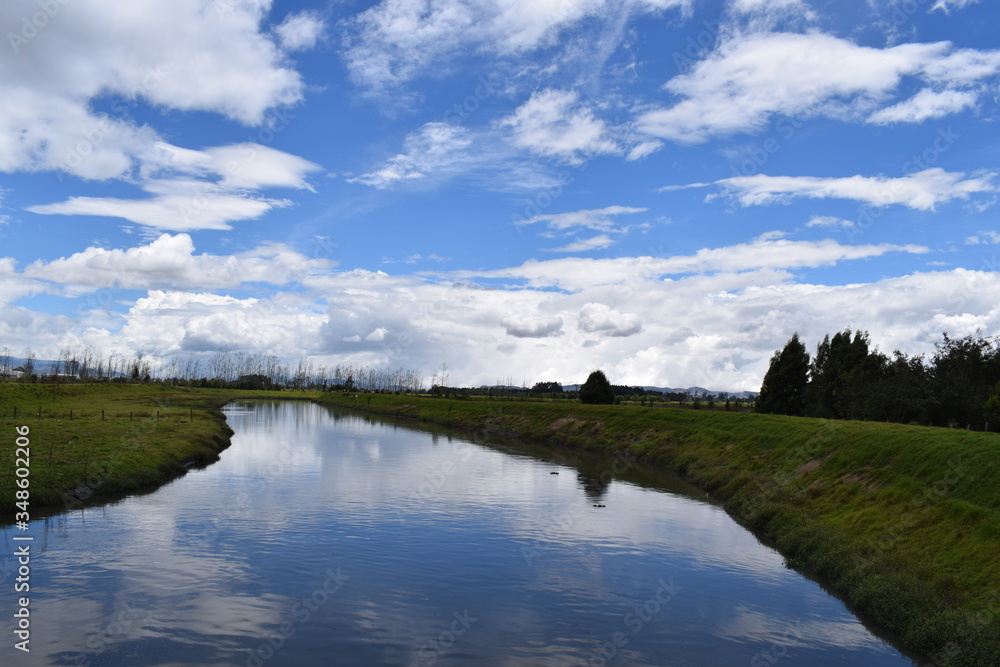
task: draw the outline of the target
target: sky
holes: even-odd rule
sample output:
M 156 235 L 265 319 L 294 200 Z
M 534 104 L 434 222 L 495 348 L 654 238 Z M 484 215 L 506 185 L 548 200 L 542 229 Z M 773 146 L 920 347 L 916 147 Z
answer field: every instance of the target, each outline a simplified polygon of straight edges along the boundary
M 317 365 L 355 364 L 448 373 L 449 385 L 582 381 L 598 367 L 616 384 L 757 391 L 771 355 L 797 331 L 809 349 L 839 329 L 867 330 L 881 351 L 931 355 L 942 335 L 999 334 L 1000 58 L 1000 5 L 984 0 L 386 0 L 380 2 L 248 0 L 6 0 L 0 7 L 0 346 L 45 359 L 76 348 L 139 355 L 163 365 L 228 350 L 311 360 Z

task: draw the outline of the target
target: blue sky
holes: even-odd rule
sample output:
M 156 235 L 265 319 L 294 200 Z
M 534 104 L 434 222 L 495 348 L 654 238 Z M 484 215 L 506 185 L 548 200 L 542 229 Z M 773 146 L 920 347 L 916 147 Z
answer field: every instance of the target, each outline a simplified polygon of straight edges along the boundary
M 19 357 L 29 348 L 42 358 L 79 348 L 144 355 L 163 365 L 224 349 L 311 358 L 318 364 L 359 363 L 433 371 L 446 363 L 451 384 L 580 380 L 599 367 L 616 383 L 756 390 L 772 353 L 797 330 L 811 348 L 824 334 L 848 327 L 868 330 L 883 352 L 930 353 L 942 334 L 997 333 L 1000 323 L 998 250 L 1000 7 L 972 0 L 810 2 L 805 0 L 385 0 L 381 2 L 270 2 L 266 0 L 152 0 L 134 5 L 105 0 L 13 0 L 0 8 L 5 37 L 0 47 L 0 345 Z

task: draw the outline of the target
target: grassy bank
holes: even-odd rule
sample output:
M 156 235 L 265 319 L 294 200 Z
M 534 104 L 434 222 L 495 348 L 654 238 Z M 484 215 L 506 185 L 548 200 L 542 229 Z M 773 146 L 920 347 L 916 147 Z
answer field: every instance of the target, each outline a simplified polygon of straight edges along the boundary
M 220 452 L 229 445 L 230 431 L 219 408 L 233 399 L 245 395 L 290 397 L 287 392 L 254 392 L 133 385 L 91 384 L 44 385 L 0 382 L 0 424 L 4 428 L 0 437 L 0 518 L 14 519 L 15 503 L 17 459 L 15 427 L 28 427 L 30 442 L 30 505 L 32 517 L 41 512 L 77 507 L 123 494 L 153 489 L 195 467 L 217 461 Z
M 834 421 L 753 414 L 564 403 L 451 400 L 383 395 L 352 397 L 334 395 L 320 399 L 324 402 L 476 431 L 484 431 L 593 450 L 616 451 L 649 465 L 674 470 L 722 500 L 733 518 L 775 542 L 790 563 L 819 576 L 863 614 L 902 638 L 903 644 L 947 666 L 1000 665 L 1000 435 L 870 422 Z

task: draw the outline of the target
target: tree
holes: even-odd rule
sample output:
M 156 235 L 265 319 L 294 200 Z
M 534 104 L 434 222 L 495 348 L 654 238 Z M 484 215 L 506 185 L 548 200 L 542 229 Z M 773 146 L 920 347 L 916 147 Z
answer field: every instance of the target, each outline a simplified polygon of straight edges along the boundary
M 983 407 L 990 396 L 991 391 L 1000 379 L 1000 339 L 983 338 L 982 334 L 955 339 L 943 333 L 944 341 L 935 345 L 937 349 L 932 361 L 931 384 L 936 403 L 932 408 L 932 421 L 940 425 L 954 424 L 961 427 L 980 429 L 984 427 L 986 419 L 983 414 Z
M 869 354 L 869 336 L 867 332 L 858 331 L 852 335 L 850 328 L 835 334 L 832 339 L 827 335 L 819 345 L 810 369 L 810 377 L 806 401 L 808 413 L 812 416 L 827 418 L 849 418 L 855 407 L 852 403 L 852 391 L 857 392 L 857 382 L 852 383 L 852 373 L 859 371 Z
M 986 422 L 985 426 L 987 430 L 1000 424 L 1000 382 L 994 387 L 991 395 L 984 404 L 983 411 Z
M 579 392 L 580 402 L 588 404 L 613 404 L 615 401 L 615 396 L 610 383 L 604 374 L 601 370 L 596 370 L 591 373 L 586 381 L 581 387 Z
M 809 355 L 796 332 L 782 350 L 775 352 L 771 359 L 769 368 L 764 378 L 756 403 L 756 411 L 762 413 L 794 415 L 801 416 L 805 411 L 805 394 L 808 381 L 809 363 Z

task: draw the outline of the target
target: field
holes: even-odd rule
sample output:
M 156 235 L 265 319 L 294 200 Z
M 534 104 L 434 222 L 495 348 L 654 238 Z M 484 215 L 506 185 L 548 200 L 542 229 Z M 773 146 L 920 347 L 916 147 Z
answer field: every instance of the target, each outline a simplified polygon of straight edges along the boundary
M 212 463 L 229 443 L 230 432 L 219 407 L 238 397 L 268 397 L 309 400 L 462 429 L 624 456 L 640 466 L 674 470 L 721 501 L 733 517 L 778 547 L 790 565 L 820 579 L 863 615 L 940 665 L 1000 665 L 1000 434 L 869 422 L 839 421 L 665 407 L 583 405 L 572 401 L 464 400 L 379 394 L 244 391 L 120 385 L 40 385 L 0 383 L 0 419 L 4 425 L 0 514 L 14 520 L 16 483 L 16 427 L 29 427 L 31 512 L 62 510 L 152 489 L 196 466 Z
M 14 518 L 17 427 L 28 427 L 30 443 L 30 499 L 33 517 L 41 509 L 54 510 L 77 507 L 124 493 L 149 490 L 184 473 L 189 468 L 217 461 L 219 452 L 229 445 L 230 431 L 219 408 L 232 399 L 249 392 L 152 386 L 103 384 L 24 384 L 0 382 L 0 424 L 5 424 L 4 435 L 0 440 L 3 480 L 0 484 L 0 516 Z M 275 395 L 290 398 L 292 392 L 252 392 L 258 396 Z

